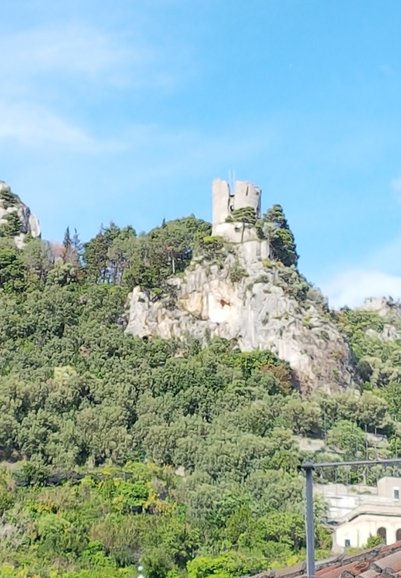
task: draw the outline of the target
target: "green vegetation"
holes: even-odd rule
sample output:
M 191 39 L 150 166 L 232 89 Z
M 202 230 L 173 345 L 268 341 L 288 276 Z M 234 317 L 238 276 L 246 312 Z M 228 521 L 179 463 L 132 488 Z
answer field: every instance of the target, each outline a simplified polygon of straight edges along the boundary
M 1 200 L 4 207 L 6 209 L 17 204 L 19 200 L 18 196 L 12 192 L 10 187 L 3 184 L 2 183 L 0 190 L 0 200 Z
M 164 288 L 166 280 L 169 276 L 182 272 L 189 265 L 195 248 L 201 243 L 203 238 L 210 235 L 211 229 L 209 224 L 192 216 L 186 218 L 168 222 L 152 230 L 147 234 L 137 236 L 135 231 L 130 227 L 120 229 L 113 224 L 107 228 L 103 228 L 95 238 L 85 245 L 84 251 L 85 269 L 88 280 L 97 283 L 109 283 L 131 287 L 139 285 L 146 289 Z
M 84 245 L 67 229 L 62 246 L 56 248 L 36 238 L 19 251 L 6 239 L 0 239 L 0 457 L 4 465 L 0 468 L 0 577 L 87 578 L 135 577 L 140 562 L 150 578 L 189 576 L 193 578 L 229 578 L 297 562 L 304 558 L 303 480 L 296 467 L 311 454 L 300 449 L 301 437 L 326 440 L 320 458 L 330 460 L 362 456 L 372 451 L 381 456 L 401 455 L 401 344 L 397 341 L 383 343 L 375 332 L 384 330 L 380 319 L 343 311 L 336 320 L 350 341 L 361 380 L 362 396 L 346 392 L 303 399 L 297 391 L 295 377 L 287 364 L 268 351 L 240 352 L 236 344 L 217 339 L 202 348 L 197 341 L 140 340 L 124 334 L 127 290 L 139 282 L 146 290 L 165 289 L 168 276 L 184 271 L 193 256 L 206 251 L 208 260 L 225 250 L 222 241 L 210 236 L 210 225 L 191 217 L 171 222 L 139 236 L 132 228 L 110 225 Z M 323 557 L 330 548 L 330 537 L 323 523 L 323 507 L 316 505 L 316 541 Z M 357 482 L 362 476 L 345 468 L 336 474 L 327 470 L 324 479 Z M 387 438 L 383 447 L 373 447 L 365 434 L 379 431 Z M 381 472 L 370 471 L 367 481 L 372 483 Z M 300 278 L 297 296 L 302 299 L 304 281 Z M 234 269 L 231 274 L 242 278 L 244 271 Z
M 268 238 L 273 258 L 281 262 L 286 266 L 297 266 L 299 256 L 297 254 L 294 236 L 287 222 L 283 209 L 280 205 L 276 204 L 266 212 L 261 224 L 258 225 L 260 230 Z
M 256 210 L 251 207 L 244 207 L 239 209 L 233 210 L 230 215 L 226 218 L 226 222 L 240 222 L 255 225 L 257 220 Z
M 240 281 L 247 276 L 247 272 L 245 269 L 238 260 L 234 260 L 236 261 L 230 266 L 229 271 L 229 277 L 232 283 L 235 283 Z
M 21 232 L 22 227 L 22 223 L 20 217 L 16 211 L 11 211 L 13 212 L 7 213 L 4 217 L 7 223 L 0 225 L 0 237 L 7 237 L 5 238 L 13 237 L 17 235 Z

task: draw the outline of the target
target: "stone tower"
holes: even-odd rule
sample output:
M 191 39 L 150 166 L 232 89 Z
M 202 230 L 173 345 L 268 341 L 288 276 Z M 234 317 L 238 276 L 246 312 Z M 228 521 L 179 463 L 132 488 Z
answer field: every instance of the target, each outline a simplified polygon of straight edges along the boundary
M 243 208 L 251 208 L 255 210 L 256 216 L 258 218 L 260 218 L 261 206 L 261 196 L 262 192 L 260 188 L 254 185 L 244 181 L 236 181 L 235 187 L 234 198 L 234 211 Z
M 236 181 L 234 191 L 231 191 L 228 182 L 220 179 L 214 179 L 212 186 L 212 235 L 223 237 L 226 241 L 243 245 L 246 252 L 255 257 L 267 258 L 269 253 L 268 241 L 259 239 L 256 228 L 252 223 L 245 223 L 235 217 L 238 217 L 237 211 L 248 208 L 253 209 L 256 219 L 259 219 L 261 215 L 261 204 L 262 190 L 253 184 L 245 181 Z
M 254 209 L 256 218 L 260 218 L 261 208 L 261 200 L 262 192 L 260 188 L 246 181 L 236 181 L 234 192 L 231 191 L 229 185 L 226 181 L 219 179 L 214 179 L 212 186 L 212 215 L 213 235 L 216 235 L 225 237 L 229 236 L 231 241 L 239 241 L 238 236 L 232 240 L 232 233 L 235 228 L 235 212 L 240 209 L 249 208 Z

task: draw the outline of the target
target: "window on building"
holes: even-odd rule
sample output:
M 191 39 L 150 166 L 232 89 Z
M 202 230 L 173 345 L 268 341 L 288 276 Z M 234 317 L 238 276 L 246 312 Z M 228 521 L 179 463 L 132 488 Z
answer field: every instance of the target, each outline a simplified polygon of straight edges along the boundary
M 380 527 L 377 532 L 377 536 L 381 538 L 383 543 L 386 544 L 387 544 L 387 533 L 386 528 L 382 527 Z
M 400 499 L 400 492 L 399 488 L 394 488 L 393 492 L 394 500 L 395 500 L 399 501 Z
M 350 539 L 345 539 L 345 548 L 347 548 L 351 547 L 351 543 Z
M 396 534 L 396 539 L 397 543 L 399 541 L 401 541 L 401 528 L 399 529 L 397 529 Z

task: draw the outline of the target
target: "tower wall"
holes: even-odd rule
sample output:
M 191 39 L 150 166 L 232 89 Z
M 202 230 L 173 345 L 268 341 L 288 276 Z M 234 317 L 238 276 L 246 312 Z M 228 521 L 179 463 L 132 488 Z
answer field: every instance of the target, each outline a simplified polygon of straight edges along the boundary
M 226 181 L 219 179 L 214 179 L 212 186 L 212 217 L 213 233 L 215 236 L 218 225 L 225 223 L 230 211 L 230 189 L 228 184 Z
M 227 217 L 231 216 L 233 211 L 245 208 L 253 208 L 258 219 L 260 217 L 261 209 L 261 200 L 262 192 L 260 188 L 252 184 L 245 181 L 236 181 L 234 194 L 231 192 L 228 182 L 220 179 L 214 179 L 212 186 L 212 234 L 223 238 L 230 242 L 237 243 L 243 243 L 252 240 L 258 240 L 256 228 L 251 225 L 246 225 L 240 222 L 227 221 Z
M 249 207 L 255 209 L 257 217 L 260 217 L 261 207 L 261 189 L 252 184 L 245 181 L 237 181 L 235 188 L 234 205 L 234 209 L 236 210 Z

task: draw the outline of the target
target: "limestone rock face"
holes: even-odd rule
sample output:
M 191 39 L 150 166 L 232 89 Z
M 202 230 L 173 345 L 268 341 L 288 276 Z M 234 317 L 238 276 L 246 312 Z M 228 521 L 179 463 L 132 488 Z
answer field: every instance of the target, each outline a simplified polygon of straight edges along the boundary
M 362 310 L 375 312 L 382 317 L 386 318 L 387 317 L 396 316 L 401 320 L 401 303 L 398 301 L 394 301 L 387 298 L 384 297 L 380 298 L 367 298 L 359 309 Z
M 367 335 L 374 338 L 379 338 L 385 341 L 392 341 L 401 339 L 401 302 L 386 298 L 370 298 L 366 299 L 361 307 L 359 307 L 359 310 L 372 312 L 380 316 L 383 321 L 383 327 L 382 331 L 378 332 L 373 329 L 368 329 L 366 332 Z
M 242 249 L 235 254 L 229 254 L 219 264 L 203 261 L 193 262 L 183 277 L 172 278 L 169 283 L 170 288 L 169 295 L 157 300 L 136 286 L 129 298 L 129 319 L 126 332 L 141 337 L 183 338 L 190 336 L 200 339 L 204 343 L 213 336 L 237 341 L 241 350 L 271 350 L 291 365 L 304 392 L 319 389 L 329 392 L 352 385 L 352 371 L 350 351 L 345 341 L 331 321 L 321 294 L 307 285 L 297 272 L 273 262 L 254 258 L 248 260 Z
M 0 181 L 0 228 L 9 226 L 10 222 L 10 216 L 17 215 L 16 223 L 17 225 L 16 230 L 12 232 L 11 236 L 19 249 L 23 246 L 25 238 L 29 234 L 35 238 L 41 235 L 40 227 L 38 219 L 32 214 L 28 206 L 25 205 L 18 196 L 13 193 L 8 185 L 4 181 Z

